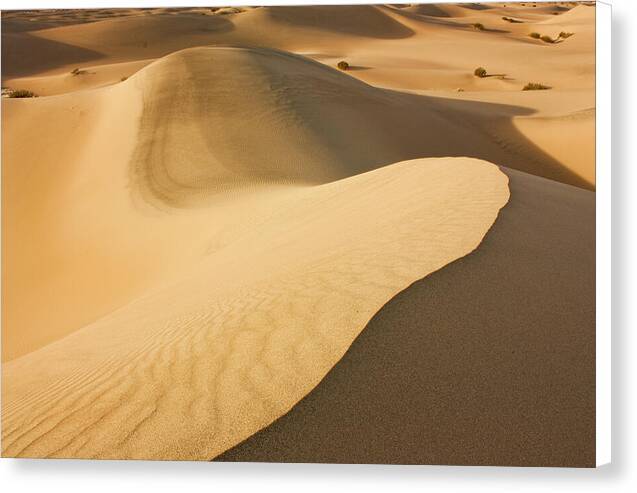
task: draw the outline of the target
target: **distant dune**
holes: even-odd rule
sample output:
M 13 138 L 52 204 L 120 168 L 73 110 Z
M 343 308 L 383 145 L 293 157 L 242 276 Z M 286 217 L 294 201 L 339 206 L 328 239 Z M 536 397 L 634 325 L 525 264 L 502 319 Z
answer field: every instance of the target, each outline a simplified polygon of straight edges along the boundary
M 594 7 L 441 4 L 426 6 L 338 6 L 2 12 L 2 94 L 19 89 L 34 91 L 39 98 L 2 98 L 2 366 L 2 444 L 4 456 L 207 460 L 227 451 L 226 459 L 308 458 L 299 447 L 250 449 L 266 436 L 288 443 L 305 426 L 307 401 L 335 398 L 326 383 L 350 361 L 367 353 L 362 332 L 383 306 L 415 282 L 433 284 L 442 297 L 451 287 L 438 281 L 466 264 L 472 290 L 508 302 L 502 311 L 514 321 L 518 302 L 529 317 L 547 307 L 545 298 L 506 298 L 500 291 L 513 280 L 531 286 L 551 286 L 546 298 L 566 310 L 530 329 L 529 342 L 540 347 L 547 339 L 547 324 L 562 324 L 569 342 L 579 328 L 584 334 L 567 358 L 582 358 L 570 381 L 589 378 L 591 329 L 589 268 L 591 247 L 588 233 L 594 230 Z M 408 311 L 411 326 L 422 320 L 413 348 L 439 341 L 415 296 Z M 419 460 L 422 443 L 404 444 L 394 457 L 365 446 L 365 461 Z M 571 456 L 574 442 L 588 455 L 586 430 L 559 449 L 559 460 L 585 464 L 588 456 Z M 395 377 L 409 379 L 409 395 L 432 374 L 425 360 Z M 521 398 L 528 403 L 555 375 L 540 372 Z M 426 307 L 456 330 L 448 314 L 458 308 L 429 300 Z M 492 351 L 508 355 L 512 342 L 499 324 Z M 538 212 L 551 219 L 553 211 L 572 227 L 566 232 L 537 220 Z M 397 352 L 410 341 L 393 342 L 392 323 L 383 324 L 383 340 Z M 527 36 L 533 30 L 556 38 L 561 30 L 575 33 L 549 44 Z M 467 365 L 475 364 L 470 348 L 461 344 L 454 353 Z M 547 353 L 535 360 L 557 369 L 560 354 Z M 554 262 L 557 250 L 564 269 L 528 274 Z M 368 411 L 371 396 L 358 387 L 351 392 Z M 588 393 L 575 418 L 588 423 Z M 548 444 L 549 429 L 536 424 L 538 443 Z M 489 314 L 476 305 L 471 312 L 488 327 Z M 527 82 L 544 83 L 549 90 L 522 91 Z M 578 282 L 584 311 L 568 292 Z M 499 261 L 508 268 L 492 276 L 490 266 Z M 436 404 L 431 388 L 417 397 Z M 473 76 L 477 66 L 486 66 L 487 78 Z M 333 407 L 342 417 L 357 407 Z M 318 448 L 313 460 L 331 460 Z M 348 70 L 337 70 L 338 61 L 348 61 Z M 312 410 L 319 420 L 333 415 Z M 504 22 L 505 15 L 515 16 L 519 23 Z M 525 244 L 506 253 L 522 237 Z

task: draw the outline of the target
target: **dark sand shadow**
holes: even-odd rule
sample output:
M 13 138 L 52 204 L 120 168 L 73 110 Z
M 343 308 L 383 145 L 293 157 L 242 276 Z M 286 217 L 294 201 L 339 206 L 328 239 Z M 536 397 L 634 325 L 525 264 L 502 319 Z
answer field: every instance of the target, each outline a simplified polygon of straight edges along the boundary
M 312 6 L 275 6 L 268 8 L 267 13 L 273 20 L 285 24 L 289 23 L 295 26 L 310 28 L 365 37 L 383 39 L 396 39 L 409 37 L 415 34 L 413 30 L 393 19 L 373 5 L 343 5 L 339 6 L 329 5 L 316 5 Z
M 525 172 L 593 191 L 594 186 L 542 150 L 520 132 L 513 123 L 513 118 L 519 116 L 531 116 L 534 112 L 527 108 L 509 105 L 433 97 L 400 93 L 408 102 L 407 106 L 416 110 L 425 104 L 429 109 L 429 116 L 432 112 L 443 120 L 462 129 L 461 133 L 448 130 L 447 138 L 441 126 L 436 129 L 440 136 L 436 141 L 425 148 L 418 150 L 422 155 L 410 155 L 407 159 L 422 157 L 466 156 L 479 158 Z M 429 124 L 423 123 L 423 132 L 433 123 L 433 118 Z
M 104 57 L 102 53 L 34 36 L 27 33 L 2 33 L 2 80 L 9 77 L 26 76 L 46 70 L 56 68 L 62 65 L 75 63 L 79 64 L 100 59 Z
M 215 459 L 219 461 L 303 462 L 588 467 L 595 466 L 595 198 L 594 193 L 505 169 L 510 178 L 511 199 L 477 250 L 417 282 L 390 300 L 375 316 L 321 383 L 281 418 Z

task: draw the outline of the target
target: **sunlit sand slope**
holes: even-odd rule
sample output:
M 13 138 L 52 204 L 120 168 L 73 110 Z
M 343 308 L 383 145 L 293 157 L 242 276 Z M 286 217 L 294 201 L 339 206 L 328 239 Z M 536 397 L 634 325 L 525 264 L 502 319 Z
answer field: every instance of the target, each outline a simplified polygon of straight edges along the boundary
M 55 457 L 170 458 L 208 459 L 273 421 L 313 388 L 337 361 L 370 318 L 394 294 L 415 280 L 474 250 L 495 219 L 499 209 L 508 199 L 507 179 L 495 166 L 480 161 L 460 158 L 408 161 L 322 186 L 271 192 L 281 202 L 268 220 L 207 257 L 190 274 L 171 285 L 151 292 L 96 322 L 55 343 L 3 365 L 3 449 L 6 456 Z

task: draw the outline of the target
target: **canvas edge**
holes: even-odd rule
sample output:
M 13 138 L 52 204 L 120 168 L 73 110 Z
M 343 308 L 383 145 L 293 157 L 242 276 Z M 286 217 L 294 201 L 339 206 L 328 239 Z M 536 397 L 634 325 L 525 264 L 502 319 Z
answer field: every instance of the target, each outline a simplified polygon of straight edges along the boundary
M 611 177 L 612 173 L 611 156 L 611 29 L 612 5 L 597 0 L 596 5 L 596 467 L 611 463 L 611 351 L 612 329 L 611 293 Z

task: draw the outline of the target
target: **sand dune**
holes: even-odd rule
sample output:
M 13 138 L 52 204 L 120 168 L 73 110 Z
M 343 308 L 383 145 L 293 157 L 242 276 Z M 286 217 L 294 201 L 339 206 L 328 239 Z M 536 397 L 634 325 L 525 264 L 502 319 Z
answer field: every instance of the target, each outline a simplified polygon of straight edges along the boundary
M 381 163 L 377 159 L 403 152 L 403 141 L 361 119 L 388 113 L 394 125 L 407 106 L 398 95 L 375 89 L 340 72 L 295 55 L 266 49 L 198 48 L 170 55 L 115 86 L 56 97 L 6 102 L 3 155 L 5 192 L 4 225 L 5 326 L 3 380 L 3 445 L 5 455 L 209 459 L 280 416 L 319 382 L 385 300 L 403 287 L 476 248 L 508 197 L 506 177 L 492 164 L 464 157 Z M 373 159 L 354 132 L 356 127 L 380 140 Z M 317 101 L 306 107 L 304 78 L 311 80 Z M 26 140 L 35 120 L 40 121 L 38 141 Z M 138 404 L 120 407 L 123 398 Z M 241 75 L 229 70 L 240 63 Z
M 386 149 L 371 148 L 364 154 L 377 157 L 375 164 L 360 155 L 360 138 L 337 144 L 344 147 L 357 146 L 350 155 L 356 155 L 362 169 L 371 169 L 378 164 L 426 156 L 469 155 L 584 188 L 594 189 L 594 153 L 563 151 L 582 133 L 592 136 L 594 119 L 579 117 L 594 107 L 594 7 L 580 5 L 574 8 L 558 4 L 520 6 L 495 3 L 485 8 L 448 4 L 415 6 L 403 8 L 376 6 L 350 7 L 266 7 L 220 16 L 206 10 L 151 11 L 87 22 L 82 18 L 72 25 L 66 15 L 57 27 L 47 18 L 48 28 L 25 31 L 23 27 L 11 29 L 3 46 L 8 56 L 3 57 L 3 86 L 28 89 L 45 96 L 117 84 L 157 58 L 187 47 L 213 44 L 258 45 L 294 52 L 332 67 L 345 58 L 352 67 L 348 75 L 374 86 L 413 92 L 443 99 L 444 126 L 449 124 L 445 98 L 508 104 L 513 108 L 487 107 L 468 118 L 474 130 L 497 129 L 500 150 L 493 147 L 493 136 L 477 140 L 456 139 L 452 146 L 439 144 L 464 130 L 433 125 L 431 108 L 409 112 L 409 122 L 399 115 L 377 119 L 382 104 L 367 104 L 381 95 L 380 91 L 360 90 L 370 97 L 355 109 L 362 123 L 376 132 L 391 133 L 400 152 L 390 152 Z M 571 123 L 561 130 L 563 146 L 542 109 L 549 103 L 563 107 L 562 113 L 549 115 Z M 561 31 L 576 33 L 564 41 L 551 45 L 528 37 L 532 30 L 554 37 Z M 350 103 L 340 102 L 341 109 L 330 109 L 330 126 L 339 121 Z M 520 91 L 527 82 L 540 82 L 552 88 L 548 91 Z M 427 128 L 425 139 L 416 127 L 397 132 L 397 118 L 403 124 Z M 477 65 L 486 67 L 490 76 L 482 79 L 472 76 Z M 254 75 L 258 57 L 254 53 L 245 62 Z M 355 125 L 344 128 L 355 135 L 367 134 Z M 466 110 L 451 117 L 457 122 L 466 122 Z M 515 16 L 521 23 L 505 23 L 502 16 Z M 480 22 L 488 29 L 478 32 L 470 24 Z M 83 68 L 81 76 L 70 75 L 73 68 Z M 28 47 L 34 42 L 46 44 L 36 50 Z M 289 119 L 280 129 L 295 127 Z M 307 109 L 304 114 L 316 114 L 316 108 Z M 387 139 L 371 139 L 383 146 Z M 401 107 L 393 102 L 382 109 Z M 404 100 L 410 108 L 415 102 Z
M 274 422 L 318 386 L 382 306 L 398 292 L 478 249 L 509 197 L 507 173 L 519 182 L 520 171 L 558 181 L 554 206 L 570 208 L 569 197 L 588 198 L 579 216 L 585 231 L 595 221 L 588 208 L 594 187 L 594 34 L 594 7 L 472 5 L 272 7 L 236 9 L 102 9 L 3 14 L 3 88 L 34 90 L 40 98 L 2 99 L 3 328 L 2 443 L 4 456 L 187 459 L 211 459 Z M 576 35 L 551 45 L 530 38 L 528 32 L 539 29 L 553 37 L 563 29 Z M 527 241 L 539 258 L 546 258 L 548 246 L 542 224 L 532 223 L 542 242 Z M 576 248 L 584 259 L 589 244 L 573 245 L 552 230 L 554 243 Z M 517 234 L 507 222 L 490 254 L 499 255 L 504 236 Z M 550 91 L 521 91 L 530 80 L 549 84 Z M 516 204 L 532 200 L 526 186 L 519 188 Z M 472 274 L 486 283 L 499 283 L 479 268 Z M 472 75 L 477 65 L 487 66 L 489 78 Z M 528 248 L 512 261 L 530 262 Z M 511 13 L 521 20 L 510 25 L 501 18 Z M 339 60 L 348 60 L 349 71 L 336 70 Z M 505 277 L 524 270 L 512 264 Z M 508 350 L 505 337 L 493 350 Z M 573 278 L 571 261 L 564 278 Z M 542 373 L 538 386 L 551 379 Z
M 68 334 L 138 296 L 155 283 L 190 264 L 184 258 L 181 237 L 191 238 L 188 253 L 197 259 L 209 235 L 207 206 L 223 203 L 236 195 L 261 195 L 270 187 L 317 185 L 357 175 L 394 162 L 423 157 L 470 156 L 580 184 L 587 183 L 546 152 L 561 158 L 566 131 L 552 139 L 553 127 L 540 120 L 513 119 L 525 110 L 512 106 L 462 102 L 382 90 L 304 57 L 270 49 L 220 47 L 188 49 L 168 56 L 144 68 L 124 82 L 104 89 L 30 100 L 4 100 L 4 117 L 12 123 L 3 127 L 3 153 L 5 188 L 4 226 L 7 231 L 5 277 L 12 287 L 5 294 L 4 320 L 9 327 L 20 327 L 20 332 L 6 331 L 2 359 L 12 359 Z M 160 216 L 131 215 L 128 206 L 130 192 L 140 207 L 201 209 L 197 214 Z M 521 135 L 526 132 L 554 143 L 543 151 Z M 240 228 L 220 212 L 217 220 L 232 232 Z M 129 228 L 140 233 L 132 237 L 108 233 Z M 258 209 L 254 199 L 246 200 L 242 210 Z M 142 254 L 148 244 L 156 245 L 153 257 Z M 40 121 L 37 140 L 32 139 L 33 121 Z M 64 266 L 47 275 L 47 265 Z M 584 161 L 572 160 L 574 167 L 591 161 L 588 155 Z M 95 278 L 103 279 L 96 291 L 93 287 Z M 27 306 L 42 306 L 43 310 L 27 310 Z M 577 119 L 572 135 L 582 127 Z M 41 198 L 28 201 L 32 193 Z
M 174 458 L 203 459 L 217 455 L 280 416 L 320 381 L 387 298 L 411 282 L 474 250 L 509 196 L 505 176 L 493 165 L 470 159 L 413 160 L 321 186 L 274 191 L 258 207 L 271 207 L 270 218 L 229 240 L 226 246 L 206 253 L 189 275 L 163 288 L 159 288 L 61 340 L 3 365 L 3 450 L 6 455 L 32 457 Z M 209 236 L 215 238 L 216 227 L 209 226 Z M 241 214 L 229 207 L 226 214 Z
M 478 249 L 404 290 L 383 306 L 319 386 L 276 422 L 219 457 L 223 461 L 374 463 L 589 467 L 595 466 L 595 269 L 594 228 L 595 193 L 503 168 L 510 180 L 511 198 Z M 404 405 L 404 396 L 408 394 L 410 405 Z

